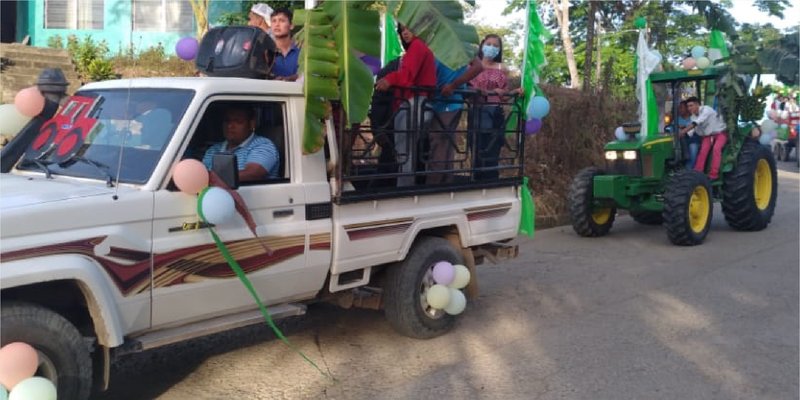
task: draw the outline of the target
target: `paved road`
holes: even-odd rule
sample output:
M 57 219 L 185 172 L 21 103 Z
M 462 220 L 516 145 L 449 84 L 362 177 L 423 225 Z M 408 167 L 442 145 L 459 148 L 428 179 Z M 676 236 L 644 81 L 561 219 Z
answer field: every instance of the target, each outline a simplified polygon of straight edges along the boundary
M 671 246 L 662 227 L 640 226 L 627 217 L 620 217 L 610 236 L 594 239 L 578 238 L 568 226 L 539 231 L 534 240 L 521 240 L 521 257 L 504 265 L 479 267 L 481 295 L 470 304 L 452 333 L 432 340 L 418 341 L 396 335 L 378 312 L 359 310 L 347 311 L 324 305 L 312 306 L 307 317 L 281 323 L 291 342 L 335 377 L 335 382 L 324 378 L 261 325 L 125 358 L 113 371 L 112 391 L 101 398 L 126 399 L 158 398 L 163 399 L 570 399 L 798 399 L 798 303 L 798 240 L 800 175 L 794 163 L 781 163 L 778 207 L 773 222 L 766 231 L 751 233 L 733 231 L 726 225 L 719 206 L 715 207 L 713 228 L 704 245 L 688 248 Z

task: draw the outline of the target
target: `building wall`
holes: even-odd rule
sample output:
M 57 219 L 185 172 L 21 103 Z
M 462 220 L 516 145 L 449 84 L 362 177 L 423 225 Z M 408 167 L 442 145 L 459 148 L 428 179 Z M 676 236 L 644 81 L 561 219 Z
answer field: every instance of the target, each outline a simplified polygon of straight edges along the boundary
M 184 36 L 196 36 L 195 30 L 181 32 L 133 31 L 133 25 L 132 0 L 104 0 L 104 29 L 46 29 L 44 14 L 45 0 L 21 1 L 18 6 L 18 40 L 22 40 L 26 34 L 31 36 L 31 46 L 47 47 L 49 38 L 59 35 L 64 43 L 69 35 L 74 35 L 81 39 L 90 35 L 95 42 L 105 40 L 111 53 L 115 54 L 120 51 L 127 51 L 131 45 L 138 51 L 147 49 L 161 43 L 168 55 L 174 54 L 177 41 Z M 209 6 L 209 24 L 214 25 L 221 14 L 240 11 L 242 0 L 211 0 Z M 22 21 L 28 22 L 23 25 Z

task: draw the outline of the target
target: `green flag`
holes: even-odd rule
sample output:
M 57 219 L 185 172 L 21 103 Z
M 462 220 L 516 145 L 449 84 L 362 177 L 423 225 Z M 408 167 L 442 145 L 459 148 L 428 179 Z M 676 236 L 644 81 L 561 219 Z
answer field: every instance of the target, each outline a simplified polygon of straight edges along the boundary
M 403 51 L 397 31 L 397 26 L 393 16 L 389 13 L 385 13 L 383 45 L 382 62 L 384 66 L 401 55 Z
M 521 216 L 519 228 L 519 233 L 533 238 L 535 229 L 535 205 L 528 183 L 530 178 L 526 177 L 523 177 L 523 184 L 521 188 Z
M 544 41 L 550 38 L 550 34 L 539 18 L 537 10 L 537 5 L 535 0 L 529 0 L 527 6 L 526 44 L 522 68 L 522 85 L 525 95 L 523 110 L 527 110 L 528 104 L 531 97 L 544 94 L 538 86 L 538 74 L 540 69 L 547 64 L 544 49 Z

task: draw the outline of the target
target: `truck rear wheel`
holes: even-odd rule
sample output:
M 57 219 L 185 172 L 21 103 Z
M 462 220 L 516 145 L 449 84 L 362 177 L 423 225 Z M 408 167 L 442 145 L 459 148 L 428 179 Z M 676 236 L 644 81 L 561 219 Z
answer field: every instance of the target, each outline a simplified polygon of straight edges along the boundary
M 637 222 L 641 224 L 648 225 L 659 225 L 663 223 L 663 216 L 661 212 L 649 211 L 635 211 L 631 210 L 630 213 L 631 217 Z
M 3 345 L 14 342 L 24 342 L 34 347 L 39 355 L 39 365 L 35 375 L 47 378 L 57 387 L 58 399 L 70 399 L 83 400 L 89 397 L 92 385 L 92 368 L 89 348 L 75 326 L 62 316 L 44 307 L 29 303 L 8 301 L 3 303 L 0 330 Z
M 742 146 L 735 169 L 724 176 L 722 209 L 726 220 L 732 228 L 745 231 L 757 231 L 765 229 L 770 222 L 773 215 L 777 196 L 777 179 L 776 164 L 771 152 L 764 147 L 753 141 L 748 140 Z
M 616 213 L 616 208 L 606 207 L 603 208 L 597 207 L 593 204 L 593 180 L 594 176 L 604 173 L 596 167 L 590 167 L 582 170 L 576 175 L 570 187 L 569 196 L 569 210 L 573 228 L 578 235 L 586 237 L 594 237 L 606 235 L 612 227 Z
M 414 244 L 404 260 L 387 268 L 384 289 L 384 310 L 387 320 L 397 332 L 405 336 L 422 339 L 432 338 L 443 334 L 451 329 L 456 318 L 442 311 L 429 306 L 426 299 L 427 291 L 434 283 L 432 273 L 433 266 L 440 261 L 447 261 L 453 264 L 464 264 L 460 250 L 456 249 L 445 239 L 437 237 L 423 237 Z
M 663 218 L 669 239 L 673 244 L 690 246 L 701 244 L 707 235 L 713 215 L 713 204 L 709 179 L 703 174 L 693 170 L 679 170 L 670 179 L 665 192 Z

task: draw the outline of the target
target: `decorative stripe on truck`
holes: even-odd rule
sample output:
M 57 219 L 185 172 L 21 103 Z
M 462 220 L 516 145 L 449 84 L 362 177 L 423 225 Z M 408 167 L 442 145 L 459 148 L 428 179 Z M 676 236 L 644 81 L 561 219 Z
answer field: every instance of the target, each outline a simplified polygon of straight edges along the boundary
M 502 203 L 493 205 L 469 208 L 465 208 L 464 211 L 466 213 L 468 221 L 496 218 L 504 215 L 510 211 L 512 207 L 512 203 Z
M 398 218 L 398 219 L 343 225 L 350 241 L 366 239 L 379 236 L 392 235 L 405 233 L 414 222 L 414 218 Z

